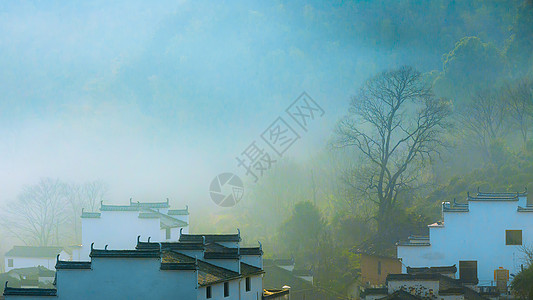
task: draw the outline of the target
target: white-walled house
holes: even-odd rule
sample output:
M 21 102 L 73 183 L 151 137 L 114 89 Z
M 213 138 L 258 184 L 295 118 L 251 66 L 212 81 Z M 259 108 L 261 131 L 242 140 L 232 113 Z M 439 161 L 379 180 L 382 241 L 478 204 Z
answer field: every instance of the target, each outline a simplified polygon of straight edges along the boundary
M 5 254 L 5 272 L 8 272 L 13 269 L 25 268 L 41 266 L 51 270 L 55 269 L 56 258 L 59 253 L 62 259 L 70 259 L 70 257 L 66 251 L 61 247 L 47 246 L 49 247 L 41 246 L 15 246 Z
M 527 192 L 521 193 L 484 193 L 478 192 L 476 196 L 468 195 L 466 203 L 442 202 L 442 221 L 429 225 L 429 237 L 410 237 L 408 241 L 399 243 L 397 249 L 398 258 L 402 260 L 404 271 L 406 267 L 431 267 L 457 265 L 459 269 L 459 277 L 465 282 L 475 285 L 484 286 L 495 285 L 494 275 L 496 270 L 509 270 L 509 274 L 517 274 L 524 263 L 524 255 L 520 247 L 533 245 L 533 206 L 527 203 Z
M 141 242 L 138 238 L 135 250 L 125 250 L 91 249 L 89 261 L 66 261 L 58 260 L 56 266 L 56 289 L 34 289 L 14 288 L 7 286 L 4 292 L 5 299 L 50 299 L 50 297 L 61 299 L 188 299 L 255 300 L 263 298 L 263 286 L 262 251 L 261 247 L 240 247 L 240 234 L 212 235 L 195 235 L 183 234 L 181 240 L 176 242 Z M 285 292 L 280 298 L 287 296 Z
M 99 212 L 82 212 L 82 244 L 80 248 L 73 251 L 73 258 L 76 260 L 88 260 L 91 248 L 90 245 L 94 243 L 95 247 L 103 248 L 106 244 L 111 249 L 132 249 L 136 246 L 135 241 L 138 235 L 149 237 L 154 241 L 178 241 L 180 236 L 180 232 L 189 233 L 189 213 L 188 208 L 177 210 L 170 209 L 169 201 L 152 203 L 134 202 L 130 201 L 129 205 L 105 205 L 101 203 Z

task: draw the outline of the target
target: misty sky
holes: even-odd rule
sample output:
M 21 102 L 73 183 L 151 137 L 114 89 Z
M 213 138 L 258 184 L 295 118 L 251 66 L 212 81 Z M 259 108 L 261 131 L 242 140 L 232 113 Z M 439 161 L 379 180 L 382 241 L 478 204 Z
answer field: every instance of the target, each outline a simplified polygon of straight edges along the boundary
M 211 179 L 222 171 L 240 172 L 234 158 L 267 127 L 301 92 L 307 91 L 327 112 L 286 155 L 298 159 L 305 159 L 324 148 L 336 122 L 347 110 L 349 98 L 365 78 L 379 70 L 399 64 L 398 56 L 409 49 L 399 49 L 397 53 L 369 47 L 360 36 L 355 35 L 348 11 L 357 9 L 356 3 L 332 2 L 328 8 L 320 1 L 306 3 L 279 1 L 238 2 L 234 1 L 127 1 L 95 1 L 91 4 L 59 1 L 0 2 L 0 166 L 0 203 L 14 199 L 23 185 L 36 183 L 40 177 L 58 178 L 65 181 L 82 182 L 97 179 L 107 182 L 110 188 L 109 202 L 126 202 L 130 197 L 143 201 L 156 201 L 170 197 L 175 205 L 212 204 L 207 192 Z

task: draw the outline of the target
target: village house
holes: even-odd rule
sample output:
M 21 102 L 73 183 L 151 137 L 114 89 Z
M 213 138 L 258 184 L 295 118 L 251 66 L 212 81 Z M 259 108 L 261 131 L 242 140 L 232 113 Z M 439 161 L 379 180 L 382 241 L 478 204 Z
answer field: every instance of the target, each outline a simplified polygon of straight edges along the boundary
M 90 251 L 90 261 L 69 261 L 57 260 L 55 289 L 40 289 L 12 288 L 7 282 L 4 292 L 5 299 L 47 299 L 51 297 L 61 299 L 176 299 L 212 299 L 244 300 L 269 299 L 288 299 L 288 291 L 283 289 L 263 291 L 263 252 L 260 245 L 256 247 L 240 247 L 241 238 L 239 234 L 200 235 L 182 234 L 178 242 L 162 242 L 142 241 L 138 237 L 135 249 L 125 250 L 95 249 L 94 244 Z
M 366 300 L 385 299 L 429 299 L 458 300 L 467 299 L 471 300 L 480 299 L 490 299 L 486 295 L 482 295 L 472 288 L 466 285 L 459 279 L 455 279 L 457 270 L 456 266 L 446 266 L 444 267 L 416 268 L 407 268 L 407 274 L 391 274 L 387 275 L 385 286 L 378 288 L 366 288 L 362 294 L 362 299 Z
M 421 237 L 410 237 L 408 241 L 398 243 L 397 253 L 403 264 L 405 273 L 407 267 L 434 267 L 456 265 L 459 270 L 459 277 L 464 283 L 479 287 L 500 285 L 507 285 L 513 274 L 517 274 L 525 263 L 522 247 L 533 247 L 533 206 L 527 203 L 527 192 L 519 193 L 484 193 L 478 191 L 476 196 L 468 195 L 466 203 L 448 202 L 442 202 L 442 221 L 429 225 L 429 236 Z
M 360 259 L 360 282 L 365 286 L 382 286 L 386 284 L 387 275 L 392 274 L 396 274 L 401 273 L 402 269 L 402 265 L 400 261 L 395 257 L 383 254 L 378 254 L 363 252 L 358 252 Z
M 106 244 L 112 249 L 133 249 L 135 246 L 135 240 L 138 235 L 149 237 L 155 242 L 163 242 L 178 241 L 180 236 L 180 232 L 189 233 L 189 213 L 188 208 L 175 210 L 170 208 L 169 201 L 148 203 L 144 202 L 134 202 L 130 199 L 129 205 L 109 205 L 101 203 L 99 212 L 89 212 L 83 211 L 81 215 L 82 221 L 82 246 L 73 251 L 73 260 L 88 260 L 91 249 L 90 245 L 94 243 L 95 247 L 103 248 Z
M 14 269 L 25 268 L 42 266 L 48 269 L 54 270 L 57 256 L 58 254 L 64 259 L 70 259 L 70 255 L 61 247 L 49 246 L 15 246 L 5 254 L 5 272 L 8 272 Z

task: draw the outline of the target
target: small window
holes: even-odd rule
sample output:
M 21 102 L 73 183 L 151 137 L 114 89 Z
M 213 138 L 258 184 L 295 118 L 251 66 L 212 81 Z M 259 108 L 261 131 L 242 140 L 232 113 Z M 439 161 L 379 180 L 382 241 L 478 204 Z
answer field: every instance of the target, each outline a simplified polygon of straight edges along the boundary
M 13 267 L 13 259 L 8 259 L 8 267 Z
M 506 245 L 522 245 L 522 230 L 506 230 Z
M 229 297 L 229 284 L 230 283 L 226 282 L 224 284 L 224 297 Z
M 380 275 L 381 275 L 381 261 L 378 261 L 377 268 L 377 274 Z
M 246 291 L 250 291 L 251 289 L 251 279 L 250 277 L 246 277 L 245 284 L 245 289 Z
M 166 228 L 166 238 L 167 240 L 171 238 L 171 230 L 170 228 Z
M 206 298 L 208 299 L 212 298 L 212 291 L 211 286 L 207 286 L 206 289 Z

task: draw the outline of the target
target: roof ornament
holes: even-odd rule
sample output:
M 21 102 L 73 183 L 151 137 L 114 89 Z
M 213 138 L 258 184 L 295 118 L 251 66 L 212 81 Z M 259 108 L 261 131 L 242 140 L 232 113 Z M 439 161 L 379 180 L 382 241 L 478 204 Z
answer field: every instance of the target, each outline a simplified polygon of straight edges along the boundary
M 132 199 L 131 196 L 129 200 L 131 206 L 132 203 Z
M 8 286 L 6 285 L 8 285 L 8 281 L 5 281 L 5 288 L 6 290 Z
M 189 207 L 187 206 L 189 205 L 186 205 L 186 209 L 184 209 L 188 212 Z M 527 189 L 526 188 L 526 190 L 527 190 Z
M 167 196 L 166 200 L 167 206 L 169 203 L 169 198 Z
M 57 254 L 56 261 L 56 263 L 59 263 L 60 254 Z
M 477 190 L 478 195 L 480 192 L 480 187 L 478 185 Z
M 261 249 L 262 251 L 262 245 L 260 241 L 258 241 L 260 251 Z
M 107 250 L 108 246 L 107 243 L 104 248 L 104 250 Z
M 137 238 L 137 244 L 139 244 L 140 243 L 140 239 L 141 235 L 138 235 Z
M 237 228 L 239 239 L 240 237 L 240 230 L 241 229 Z
M 92 242 L 91 245 L 91 251 L 93 251 L 94 247 L 94 242 Z
M 467 197 L 469 200 L 470 196 L 469 191 L 467 191 Z
M 180 230 L 180 237 L 182 235 L 183 227 L 181 227 Z
M 150 241 L 151 237 L 148 237 L 148 243 L 150 243 Z
M 206 240 L 205 236 L 202 236 L 202 242 L 204 246 L 206 244 Z
M 100 202 L 101 208 L 103 205 L 103 200 L 101 200 Z

